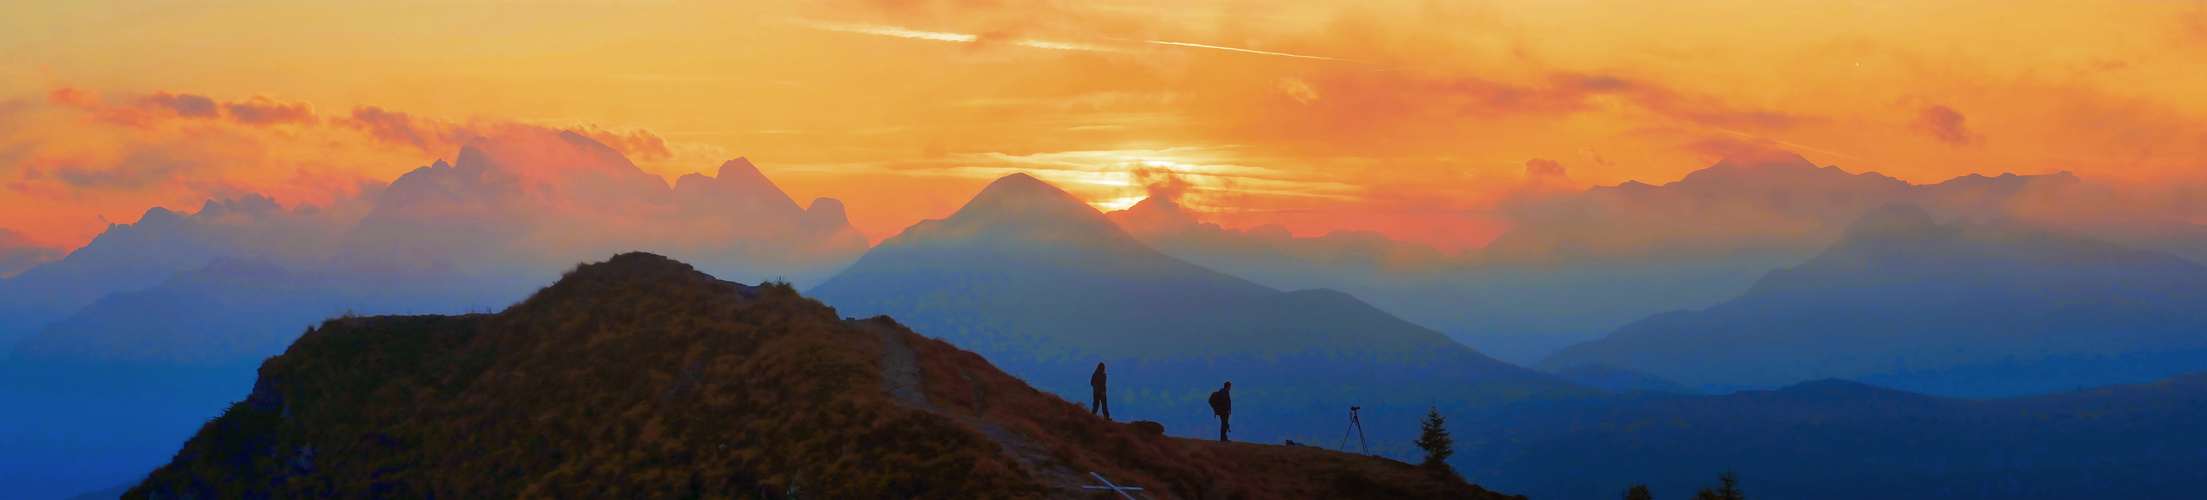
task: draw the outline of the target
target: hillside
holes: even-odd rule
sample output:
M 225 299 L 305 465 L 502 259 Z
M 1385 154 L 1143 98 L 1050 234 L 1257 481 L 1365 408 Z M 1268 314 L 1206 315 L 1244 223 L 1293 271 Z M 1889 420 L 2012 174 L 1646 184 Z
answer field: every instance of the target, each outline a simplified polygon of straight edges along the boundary
M 528 496 L 764 498 L 1090 498 L 1088 471 L 1171 498 L 1504 498 L 1467 483 L 1383 459 L 1303 448 L 1201 443 L 1152 435 L 1094 417 L 1079 406 L 1031 388 L 976 355 L 916 334 L 887 318 L 851 320 L 779 283 L 750 287 L 718 280 L 660 256 L 634 253 L 579 267 L 523 302 L 493 315 L 343 318 L 326 321 L 263 365 L 251 395 L 205 426 L 175 457 L 124 498 L 306 497 L 485 498 Z
M 1663 313 L 1629 325 L 1602 339 L 1569 346 L 1539 364 L 1547 370 L 1595 363 L 1643 372 L 1705 390 L 1776 387 L 1820 378 L 1846 378 L 1913 391 L 1961 397 L 1997 397 L 2047 393 L 2079 387 L 2144 382 L 2207 368 L 2207 267 L 2164 254 L 2127 248 L 2076 234 L 2006 222 L 1935 222 L 1926 210 L 1907 205 L 1891 205 L 1868 214 L 1847 229 L 1840 242 L 1799 267 L 1770 272 L 1744 295 L 1702 311 Z
M 2207 373 L 2195 373 L 2139 385 L 2114 386 L 2012 399 L 1970 400 L 1928 396 L 1838 380 L 1810 381 L 1772 391 L 1746 391 L 1718 396 L 1640 394 L 1571 401 L 1529 402 L 1449 422 L 1461 426 L 1456 438 L 1466 448 L 1455 463 L 1472 481 L 1538 498 L 1614 498 L 1630 484 L 1649 484 L 1657 498 L 1688 498 L 1726 468 L 1738 470 L 1750 498 L 1991 498 L 2016 499 L 2121 498 L 2190 498 L 2207 486 L 2207 432 L 2196 423 L 2207 417 Z
M 857 316 L 889 315 L 919 331 L 989 357 L 994 363 L 1052 393 L 1086 399 L 1088 375 L 1099 361 L 1112 367 L 1111 407 L 1119 418 L 1157 420 L 1180 436 L 1202 436 L 1216 425 L 1204 403 L 1205 395 L 1231 380 L 1238 400 L 1252 402 L 1245 411 L 1237 404 L 1236 438 L 1255 441 L 1338 439 L 1349 406 L 1366 406 L 1364 420 L 1387 452 L 1403 458 L 1418 416 L 1434 400 L 1447 409 L 1469 409 L 1548 391 L 1584 391 L 1560 379 L 1491 359 L 1440 334 L 1389 315 L 1346 294 L 1324 289 L 1281 292 L 1173 258 L 1142 245 L 1095 209 L 1051 185 L 1019 173 L 995 181 L 949 218 L 922 222 L 875 247 L 849 269 L 808 293 Z

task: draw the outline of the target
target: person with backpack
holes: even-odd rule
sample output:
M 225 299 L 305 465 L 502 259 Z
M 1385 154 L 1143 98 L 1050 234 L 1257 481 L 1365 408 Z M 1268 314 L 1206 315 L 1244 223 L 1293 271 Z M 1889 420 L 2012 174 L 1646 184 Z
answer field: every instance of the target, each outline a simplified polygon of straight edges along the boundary
M 1208 402 L 1221 422 L 1219 441 L 1224 442 L 1230 442 L 1228 436 L 1230 428 L 1229 419 L 1232 404 L 1230 393 L 1232 385 L 1230 381 L 1225 383 L 1222 389 L 1211 394 Z

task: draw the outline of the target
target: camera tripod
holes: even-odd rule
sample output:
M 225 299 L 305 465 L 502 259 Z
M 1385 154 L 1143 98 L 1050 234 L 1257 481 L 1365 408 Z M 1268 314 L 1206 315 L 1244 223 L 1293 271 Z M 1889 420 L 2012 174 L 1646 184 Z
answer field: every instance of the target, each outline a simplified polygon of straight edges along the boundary
M 1346 441 L 1351 431 L 1356 435 L 1365 454 L 1370 455 L 1369 450 L 1368 443 L 1365 439 L 1358 412 L 1362 408 L 1353 406 L 1350 408 L 1349 429 L 1345 431 L 1341 444 L 1336 447 L 1345 452 Z

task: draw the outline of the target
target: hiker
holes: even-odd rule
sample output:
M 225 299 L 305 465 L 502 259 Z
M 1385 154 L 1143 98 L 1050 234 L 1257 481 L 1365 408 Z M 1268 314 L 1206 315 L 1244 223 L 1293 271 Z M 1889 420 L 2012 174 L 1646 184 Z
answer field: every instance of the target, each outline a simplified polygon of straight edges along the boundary
M 1111 419 L 1106 392 L 1107 377 L 1104 363 L 1100 362 L 1091 378 L 1091 384 L 1093 391 L 1092 414 L 1101 414 L 1107 421 Z
M 1230 429 L 1229 418 L 1231 411 L 1231 400 L 1230 391 L 1232 386 L 1231 382 L 1226 382 L 1221 390 L 1215 392 L 1209 397 L 1209 402 L 1216 415 L 1221 420 L 1220 435 L 1219 441 L 1224 442 L 1229 442 L 1228 433 Z

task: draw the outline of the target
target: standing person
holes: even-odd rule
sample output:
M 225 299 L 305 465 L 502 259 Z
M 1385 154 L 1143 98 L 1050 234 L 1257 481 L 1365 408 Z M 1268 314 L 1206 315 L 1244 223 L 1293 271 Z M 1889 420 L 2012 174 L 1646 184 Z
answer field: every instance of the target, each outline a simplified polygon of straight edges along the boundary
M 1105 364 L 1100 361 L 1091 378 L 1091 385 L 1093 390 L 1092 413 L 1100 413 L 1106 420 L 1111 420 L 1107 397 L 1107 378 Z
M 1232 386 L 1231 382 L 1226 382 L 1221 390 L 1215 392 L 1209 397 L 1209 402 L 1216 415 L 1221 420 L 1220 435 L 1220 442 L 1229 442 L 1228 434 L 1230 429 L 1229 418 L 1232 406 L 1230 392 Z

